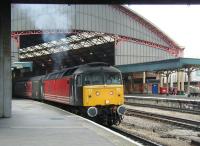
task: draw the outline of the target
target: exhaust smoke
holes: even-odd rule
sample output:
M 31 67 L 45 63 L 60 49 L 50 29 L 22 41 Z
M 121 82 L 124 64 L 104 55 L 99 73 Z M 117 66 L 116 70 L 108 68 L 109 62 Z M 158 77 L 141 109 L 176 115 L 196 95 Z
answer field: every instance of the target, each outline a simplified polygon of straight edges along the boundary
M 22 19 L 23 22 L 25 22 L 25 28 L 27 28 L 31 30 L 38 30 L 42 31 L 42 38 L 44 42 L 46 42 L 58 40 L 65 37 L 65 33 L 70 32 L 71 25 L 71 21 L 72 13 L 70 8 L 71 7 L 67 5 L 37 4 L 14 4 L 11 6 L 16 8 L 19 15 L 17 16 L 23 16 L 18 19 Z M 59 69 L 62 64 L 62 60 L 64 59 L 62 53 L 58 54 L 52 54 L 51 57 L 54 63 L 53 69 Z M 57 51 L 55 52 L 60 52 L 62 51 L 62 47 L 56 47 Z M 55 34 L 56 30 L 60 34 Z M 24 29 L 23 27 L 22 30 Z

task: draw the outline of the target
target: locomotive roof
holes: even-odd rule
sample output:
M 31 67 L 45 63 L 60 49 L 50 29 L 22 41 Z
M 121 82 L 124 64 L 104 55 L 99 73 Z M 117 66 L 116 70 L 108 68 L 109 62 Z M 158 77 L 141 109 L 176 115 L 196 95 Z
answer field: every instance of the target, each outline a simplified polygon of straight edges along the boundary
M 102 62 L 92 62 L 94 63 L 90 63 L 86 64 L 73 67 L 64 69 L 60 71 L 53 72 L 45 76 L 45 79 L 49 79 L 60 78 L 64 76 L 68 76 L 74 74 L 78 74 L 80 73 L 94 71 L 99 70 L 101 69 L 108 72 L 120 72 L 120 70 L 116 68 L 111 66 L 110 64 Z
M 79 67 L 74 73 L 75 74 L 77 74 L 85 72 L 88 72 L 95 71 L 93 72 L 97 71 L 102 70 L 106 72 L 119 72 L 121 71 L 116 68 L 108 64 L 104 64 L 103 62 L 103 64 L 97 63 L 98 64 L 93 63 L 91 64 L 87 64 L 80 66 Z

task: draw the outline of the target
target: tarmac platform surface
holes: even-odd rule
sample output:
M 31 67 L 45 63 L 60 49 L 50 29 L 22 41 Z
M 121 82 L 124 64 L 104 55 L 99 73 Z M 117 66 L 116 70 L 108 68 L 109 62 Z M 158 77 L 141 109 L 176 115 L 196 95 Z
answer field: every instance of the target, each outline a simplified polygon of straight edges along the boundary
M 112 132 L 106 128 L 104 128 L 95 123 L 78 116 L 70 113 L 49 105 L 39 102 L 30 100 L 21 100 L 12 100 L 12 118 L 0 118 L 0 145 L 5 146 L 131 146 L 140 145 L 135 142 L 114 132 Z

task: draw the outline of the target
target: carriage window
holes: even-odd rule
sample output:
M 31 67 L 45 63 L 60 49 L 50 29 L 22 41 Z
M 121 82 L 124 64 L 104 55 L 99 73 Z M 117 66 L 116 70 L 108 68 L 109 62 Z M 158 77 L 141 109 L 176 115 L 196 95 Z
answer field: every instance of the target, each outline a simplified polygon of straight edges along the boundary
M 103 84 L 103 74 L 95 72 L 87 74 L 86 73 L 84 80 L 84 84 L 87 85 L 98 85 Z
M 82 86 L 82 76 L 81 75 L 77 75 L 77 79 L 76 80 L 77 86 Z
M 114 73 L 106 72 L 105 75 L 105 84 L 121 84 L 122 83 L 121 78 L 121 77 L 120 73 Z

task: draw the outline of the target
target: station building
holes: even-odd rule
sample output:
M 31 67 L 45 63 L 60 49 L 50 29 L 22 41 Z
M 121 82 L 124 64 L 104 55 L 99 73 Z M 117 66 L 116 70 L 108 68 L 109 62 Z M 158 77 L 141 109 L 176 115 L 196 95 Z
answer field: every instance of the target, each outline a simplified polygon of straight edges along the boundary
M 12 4 L 11 11 L 12 51 L 12 62 L 21 61 L 29 61 L 33 62 L 33 70 L 37 75 L 72 66 L 92 62 L 106 62 L 112 65 L 119 66 L 135 64 L 140 64 L 178 58 L 183 57 L 184 48 L 181 47 L 173 40 L 158 28 L 151 22 L 134 11 L 125 6 L 119 5 L 32 5 Z M 123 72 L 123 76 L 125 87 L 125 93 L 152 93 L 159 94 L 161 88 L 166 86 L 165 70 L 159 71 L 149 71 L 141 70 L 137 72 Z M 177 78 L 183 82 L 185 78 L 183 73 L 178 73 L 173 82 L 176 82 Z M 179 87 L 179 91 L 184 89 Z M 169 80 L 173 80 L 172 76 Z

